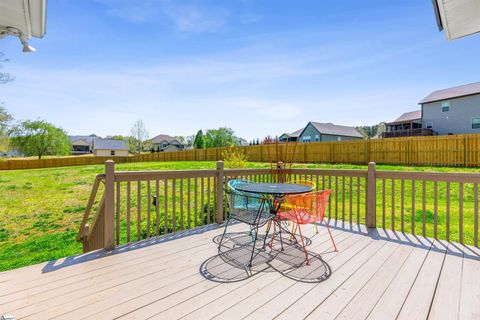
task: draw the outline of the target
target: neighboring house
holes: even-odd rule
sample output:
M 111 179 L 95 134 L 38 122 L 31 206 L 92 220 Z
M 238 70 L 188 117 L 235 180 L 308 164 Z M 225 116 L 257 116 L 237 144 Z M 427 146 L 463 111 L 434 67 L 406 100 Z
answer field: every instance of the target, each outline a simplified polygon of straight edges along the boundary
M 279 142 L 294 142 L 298 141 L 300 134 L 303 130 L 305 128 L 301 128 L 291 133 L 284 133 L 278 138 L 279 140 Z
M 400 117 L 393 121 L 386 124 L 386 131 L 382 133 L 381 137 L 384 138 L 398 137 L 411 136 L 419 136 L 436 135 L 435 131 L 431 129 L 422 129 L 422 114 L 421 110 L 403 113 Z
M 364 138 L 362 134 L 358 132 L 356 128 L 347 126 L 337 125 L 331 123 L 327 123 L 309 122 L 305 128 L 301 132 L 298 137 L 298 141 L 303 142 L 335 141 L 354 140 L 358 140 Z
M 151 139 L 151 141 L 152 147 L 154 151 L 174 151 L 183 150 L 186 146 L 180 142 L 175 138 L 171 136 L 163 134 L 161 134 Z
M 98 138 L 93 141 L 93 154 L 96 156 L 128 156 L 129 152 L 128 151 L 127 143 L 123 140 L 103 139 Z
M 480 82 L 469 84 L 441 90 L 435 91 L 418 103 L 422 106 L 422 127 L 436 131 L 441 135 L 476 133 L 480 133 Z
M 99 137 L 93 134 L 92 135 L 84 136 L 69 136 L 70 141 L 72 146 L 72 154 L 75 155 L 88 154 L 92 152 L 93 150 L 93 141 Z

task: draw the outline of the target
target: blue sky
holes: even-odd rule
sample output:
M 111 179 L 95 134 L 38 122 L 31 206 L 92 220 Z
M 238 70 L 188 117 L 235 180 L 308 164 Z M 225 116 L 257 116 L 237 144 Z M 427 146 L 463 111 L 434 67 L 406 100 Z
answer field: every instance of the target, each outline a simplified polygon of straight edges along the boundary
M 18 38 L 0 39 L 0 51 L 5 52 L 10 61 L 3 69 L 17 76 L 15 81 L 0 87 L 0 98 L 17 119 L 44 119 L 64 128 L 71 134 L 128 134 L 135 119 L 144 119 L 151 136 L 162 133 L 174 135 L 190 135 L 198 130 L 223 126 L 231 127 L 238 135 L 249 139 L 290 132 L 302 127 L 309 121 L 328 122 L 347 125 L 363 125 L 392 120 L 404 112 L 419 108 L 417 103 L 433 90 L 473 82 L 480 81 L 480 35 L 472 36 L 450 42 L 437 29 L 431 1 L 408 0 L 396 1 L 374 0 L 356 1 L 226 0 L 222 1 L 196 0 L 52 0 L 48 2 L 47 33 L 44 38 L 30 41 L 38 52 L 31 54 L 22 53 Z

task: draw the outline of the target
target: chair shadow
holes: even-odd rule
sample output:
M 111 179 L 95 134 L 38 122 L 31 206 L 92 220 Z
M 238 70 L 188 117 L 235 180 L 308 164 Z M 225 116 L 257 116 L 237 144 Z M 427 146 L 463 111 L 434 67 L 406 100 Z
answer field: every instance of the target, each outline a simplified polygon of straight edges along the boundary
M 319 283 L 329 278 L 332 272 L 330 267 L 322 258 L 319 254 L 308 251 L 309 261 L 309 265 L 306 264 L 306 260 L 305 253 L 300 245 L 290 242 L 288 237 L 282 238 L 283 246 L 282 251 L 280 241 L 276 240 L 274 246 L 270 249 L 267 243 L 265 250 L 261 250 L 263 247 L 263 238 L 256 247 L 256 253 L 252 262 L 252 268 L 248 267 L 252 249 L 249 231 L 245 232 L 237 232 L 225 234 L 224 242 L 217 255 L 212 256 L 203 262 L 199 269 L 200 274 L 206 279 L 212 281 L 222 283 L 229 283 L 243 281 L 262 273 L 269 272 L 277 272 L 286 277 L 295 281 L 310 283 Z M 214 237 L 214 242 L 218 245 L 221 235 Z

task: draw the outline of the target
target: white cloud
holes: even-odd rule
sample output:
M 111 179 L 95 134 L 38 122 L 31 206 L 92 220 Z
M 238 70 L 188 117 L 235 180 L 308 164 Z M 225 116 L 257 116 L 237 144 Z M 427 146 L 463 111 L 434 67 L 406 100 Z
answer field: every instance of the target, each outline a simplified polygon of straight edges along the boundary
M 133 23 L 158 23 L 166 20 L 178 30 L 182 32 L 197 33 L 217 31 L 223 27 L 226 23 L 230 13 L 227 9 L 216 6 L 207 6 L 204 2 L 197 3 L 194 1 L 185 2 L 181 4 L 177 1 L 167 0 L 144 0 L 140 1 L 122 0 L 96 0 L 106 7 L 106 12 L 112 16 L 116 16 Z

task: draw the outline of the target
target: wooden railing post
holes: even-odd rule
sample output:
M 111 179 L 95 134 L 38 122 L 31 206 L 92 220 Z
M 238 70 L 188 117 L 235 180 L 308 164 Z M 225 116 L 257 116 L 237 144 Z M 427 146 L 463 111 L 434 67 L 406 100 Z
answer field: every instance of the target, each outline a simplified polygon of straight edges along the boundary
M 223 194 L 224 176 L 224 162 L 222 161 L 217 161 L 216 169 L 217 171 L 217 182 L 216 186 L 217 200 L 217 205 L 215 219 L 217 223 L 223 223 L 223 217 L 224 215 L 223 210 L 224 198 L 223 200 L 224 192 Z
M 114 192 L 115 174 L 115 165 L 113 160 L 107 160 L 105 163 L 105 202 L 104 225 L 104 246 L 106 250 L 113 250 L 115 247 L 114 224 L 114 218 L 115 202 L 114 198 L 115 190 Z
M 373 161 L 368 164 L 368 170 L 366 182 L 366 223 L 367 227 L 372 228 L 376 228 L 376 165 Z

